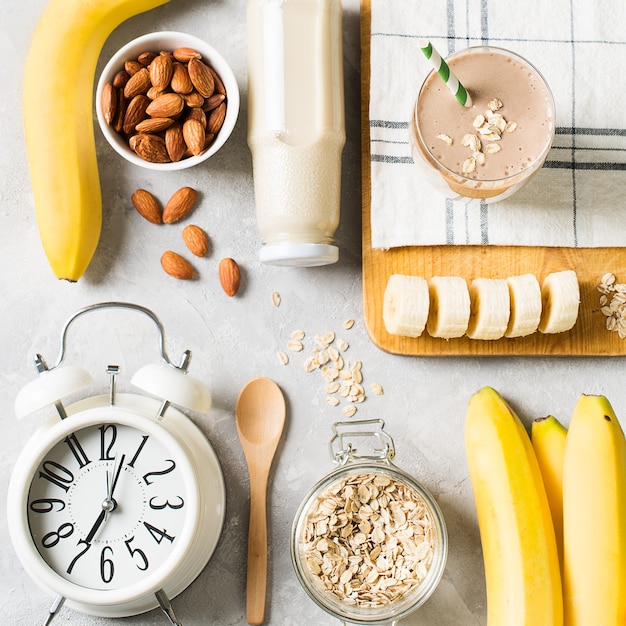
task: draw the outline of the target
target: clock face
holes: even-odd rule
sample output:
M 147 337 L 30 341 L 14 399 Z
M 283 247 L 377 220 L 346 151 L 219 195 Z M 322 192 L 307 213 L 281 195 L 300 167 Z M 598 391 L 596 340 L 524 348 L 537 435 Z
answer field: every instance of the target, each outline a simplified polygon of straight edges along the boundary
M 26 504 L 30 536 L 41 557 L 58 575 L 79 586 L 97 590 L 116 590 L 131 586 L 157 571 L 176 550 L 178 538 L 182 536 L 191 497 L 186 490 L 179 447 L 169 446 L 164 439 L 125 424 L 107 422 L 88 426 L 70 433 L 48 450 L 33 475 Z

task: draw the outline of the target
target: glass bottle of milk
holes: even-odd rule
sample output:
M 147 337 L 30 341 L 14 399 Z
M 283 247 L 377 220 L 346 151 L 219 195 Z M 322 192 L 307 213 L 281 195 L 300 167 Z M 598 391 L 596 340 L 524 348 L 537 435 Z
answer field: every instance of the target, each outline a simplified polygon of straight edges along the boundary
M 345 137 L 342 49 L 342 0 L 248 0 L 247 9 L 248 35 L 248 144 L 252 154 L 255 199 L 257 222 L 262 236 L 261 261 L 272 265 L 313 266 L 335 263 L 338 258 L 338 248 L 334 244 L 334 234 L 339 222 L 340 207 L 341 158 Z

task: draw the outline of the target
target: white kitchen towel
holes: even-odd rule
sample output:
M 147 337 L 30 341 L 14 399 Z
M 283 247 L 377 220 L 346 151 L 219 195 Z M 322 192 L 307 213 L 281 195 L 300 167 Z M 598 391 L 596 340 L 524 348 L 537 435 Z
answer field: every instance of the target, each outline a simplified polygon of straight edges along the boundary
M 372 247 L 383 249 L 407 245 L 471 244 L 583 247 L 626 246 L 626 2 L 622 0 L 527 0 L 523 2 L 496 0 L 371 0 L 370 110 L 371 198 Z M 479 200 L 460 202 L 443 199 L 425 184 L 412 158 L 408 140 L 408 124 L 419 87 L 431 68 L 419 49 L 418 39 L 428 38 L 444 56 L 468 46 L 489 44 L 509 49 L 528 59 L 545 76 L 555 98 L 557 133 L 553 147 L 542 170 L 524 188 L 505 201 L 487 205 Z

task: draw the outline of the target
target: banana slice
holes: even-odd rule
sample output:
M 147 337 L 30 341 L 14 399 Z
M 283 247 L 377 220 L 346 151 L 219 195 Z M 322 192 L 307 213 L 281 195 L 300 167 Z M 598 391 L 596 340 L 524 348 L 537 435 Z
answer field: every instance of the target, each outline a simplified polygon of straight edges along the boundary
M 578 315 L 580 300 L 580 288 L 576 273 L 572 270 L 559 271 L 548 275 L 543 282 L 541 290 L 543 306 L 542 316 L 538 327 L 539 331 L 545 334 L 553 334 L 568 331 L 575 325 Z
M 541 318 L 542 308 L 541 286 L 533 273 L 506 278 L 509 290 L 511 313 L 505 336 L 510 338 L 527 336 L 536 332 Z
M 423 277 L 394 274 L 389 277 L 385 291 L 383 303 L 383 320 L 387 331 L 391 334 L 412 337 L 418 337 L 423 333 L 429 313 L 429 303 L 428 284 Z
M 471 303 L 471 314 L 467 331 L 467 336 L 472 339 L 495 340 L 503 337 L 507 329 L 510 316 L 510 298 L 507 280 L 501 279 L 477 278 L 472 281 L 469 288 Z
M 468 288 L 465 279 L 459 276 L 436 276 L 431 278 L 429 284 L 430 306 L 430 313 L 427 323 L 427 331 L 433 337 L 449 339 L 463 336 L 467 330 L 470 313 L 470 300 Z

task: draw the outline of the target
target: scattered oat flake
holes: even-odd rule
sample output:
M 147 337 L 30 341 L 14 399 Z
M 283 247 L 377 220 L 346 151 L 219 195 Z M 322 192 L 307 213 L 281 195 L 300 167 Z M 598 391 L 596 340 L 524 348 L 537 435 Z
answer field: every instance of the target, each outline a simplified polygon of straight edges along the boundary
M 449 135 L 442 133 L 437 135 L 437 138 L 443 141 L 446 145 L 450 146 L 454 143 L 452 139 Z
M 511 133 L 515 131 L 517 127 L 517 123 L 513 121 L 508 121 L 505 127 L 505 131 L 509 133 Z
M 608 272 L 603 275 L 596 289 L 600 292 L 600 311 L 605 317 L 605 328 L 611 332 L 616 332 L 620 339 L 626 338 L 626 284 L 617 282 L 616 276 L 612 273 Z
M 294 352 L 298 352 L 302 351 L 304 347 L 302 343 L 303 342 L 292 340 L 287 343 L 287 347 L 290 351 Z
M 496 98 L 487 103 L 490 110 L 495 112 L 496 111 L 503 107 L 503 105 L 502 101 Z
M 374 393 L 378 395 L 383 395 L 383 389 L 381 385 L 377 383 L 372 383 L 371 388 Z
M 482 114 L 478 114 L 475 118 L 473 122 L 473 127 L 478 129 L 479 128 L 483 126 L 485 122 L 485 118 Z
M 326 397 L 326 401 L 329 405 L 334 406 L 340 405 L 339 404 L 340 402 L 336 397 L 332 396 L 328 396 Z
M 301 341 L 305 336 L 305 331 L 301 330 L 296 330 L 291 333 L 291 339 L 293 340 L 297 340 Z
M 336 343 L 339 351 L 344 352 L 348 349 L 349 345 L 345 340 L 341 339 L 338 339 Z
M 331 331 L 328 331 L 323 337 L 323 341 L 328 345 L 329 345 L 334 342 L 335 337 L 335 333 Z
M 485 146 L 485 152 L 491 154 L 498 153 L 501 149 L 500 145 L 496 143 L 490 143 Z
M 289 359 L 288 355 L 284 352 L 279 350 L 277 353 L 277 357 L 280 363 L 284 365 L 286 365 L 289 363 Z
M 346 417 L 351 417 L 355 415 L 357 411 L 357 407 L 351 404 L 352 405 L 348 405 L 344 406 L 342 410 L 342 414 Z
M 350 329 L 354 326 L 355 322 L 355 320 L 353 319 L 348 319 L 343 323 L 343 327 L 345 330 L 349 330 Z
M 326 393 L 328 394 L 332 394 L 337 392 L 340 388 L 340 383 L 335 381 L 327 385 L 326 389 Z
M 275 291 L 271 294 L 272 303 L 274 307 L 279 307 L 281 302 L 281 297 L 279 293 Z

